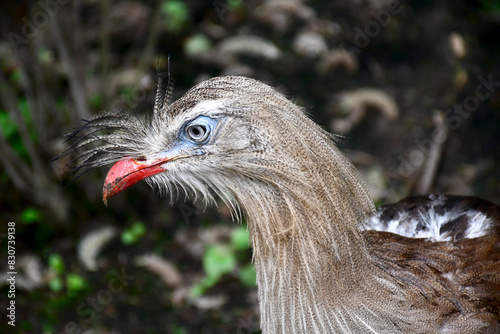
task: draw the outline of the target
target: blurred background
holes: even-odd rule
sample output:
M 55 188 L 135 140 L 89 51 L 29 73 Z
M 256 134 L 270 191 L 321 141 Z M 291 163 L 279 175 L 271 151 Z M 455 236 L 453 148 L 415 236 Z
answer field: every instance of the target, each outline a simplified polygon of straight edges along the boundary
M 108 168 L 93 170 L 73 182 L 69 165 L 75 154 L 51 161 L 70 146 L 64 135 L 100 111 L 114 109 L 129 110 L 140 115 L 152 110 L 158 73 L 166 74 L 170 55 L 170 73 L 175 85 L 175 99 L 199 81 L 223 74 L 242 74 L 271 84 L 300 105 L 324 128 L 343 136 L 338 144 L 363 174 L 377 205 L 393 202 L 407 196 L 427 193 L 472 194 L 500 204 L 500 1 L 403 1 L 367 0 L 346 1 L 254 0 L 168 0 L 152 1 L 43 0 L 2 2 L 0 9 L 0 205 L 1 333 L 260 333 L 254 273 L 245 225 L 234 224 L 226 207 L 205 208 L 187 201 L 171 205 L 168 196 L 161 198 L 142 183 L 111 199 L 108 208 L 101 202 L 101 189 Z M 9 326 L 6 315 L 9 304 L 7 230 L 7 222 L 15 222 L 15 327 Z

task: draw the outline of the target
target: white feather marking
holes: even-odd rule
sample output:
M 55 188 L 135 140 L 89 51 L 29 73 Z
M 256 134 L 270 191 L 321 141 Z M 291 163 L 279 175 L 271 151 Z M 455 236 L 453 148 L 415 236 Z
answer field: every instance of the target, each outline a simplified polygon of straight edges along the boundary
M 212 114 L 214 110 L 223 110 L 225 105 L 225 100 L 221 99 L 223 100 L 204 100 L 198 103 L 195 107 L 191 109 L 190 114 L 203 114 L 208 112 L 212 112 Z
M 443 276 L 443 277 L 452 282 L 454 281 L 454 275 L 455 277 L 454 273 L 450 272 L 448 272 L 441 275 Z
M 467 213 L 470 219 L 470 223 L 468 228 L 465 233 L 466 238 L 475 238 L 483 236 L 487 234 L 487 230 L 492 226 L 493 220 L 482 213 L 477 211 L 472 211 Z
M 486 235 L 493 222 L 493 220 L 480 211 L 472 210 L 466 212 L 462 211 L 453 210 L 443 213 L 437 213 L 434 207 L 439 204 L 439 196 L 434 203 L 427 210 L 421 211 L 417 216 L 412 216 L 406 211 L 399 212 L 391 221 L 381 221 L 383 210 L 371 217 L 367 219 L 361 227 L 362 230 L 370 230 L 388 232 L 411 238 L 421 238 L 436 242 L 441 241 L 452 241 L 452 234 L 448 231 L 441 233 L 441 228 L 448 223 L 462 216 L 467 216 L 468 220 L 468 226 L 462 238 L 476 238 Z

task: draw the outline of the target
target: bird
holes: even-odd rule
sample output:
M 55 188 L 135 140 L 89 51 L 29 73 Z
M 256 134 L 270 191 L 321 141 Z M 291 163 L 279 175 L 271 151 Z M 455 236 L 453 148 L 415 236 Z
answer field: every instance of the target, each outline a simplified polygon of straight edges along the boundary
M 103 202 L 142 180 L 163 194 L 169 194 L 173 201 L 181 196 L 210 205 L 219 198 L 230 208 L 235 220 L 246 219 L 250 237 L 256 274 L 262 333 L 500 333 L 500 206 L 476 197 L 434 195 L 411 197 L 377 209 L 359 173 L 338 147 L 338 138 L 315 123 L 302 108 L 267 84 L 249 77 L 230 75 L 211 78 L 194 86 L 176 101 L 172 101 L 172 86 L 170 80 L 166 87 L 160 77 L 153 109 L 144 118 L 126 111 L 108 111 L 95 116 L 69 135 L 75 140 L 70 149 L 80 152 L 74 169 L 80 173 L 113 163 L 105 179 L 103 190 Z

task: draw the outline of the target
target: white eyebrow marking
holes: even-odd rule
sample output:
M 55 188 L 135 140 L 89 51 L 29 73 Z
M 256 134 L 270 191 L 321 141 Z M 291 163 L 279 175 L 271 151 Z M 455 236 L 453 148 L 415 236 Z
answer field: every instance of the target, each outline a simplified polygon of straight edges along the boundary
M 226 100 L 224 99 L 221 99 L 217 100 L 207 100 L 199 102 L 191 111 L 191 113 L 201 114 L 209 111 L 220 110 L 222 110 L 225 105 Z

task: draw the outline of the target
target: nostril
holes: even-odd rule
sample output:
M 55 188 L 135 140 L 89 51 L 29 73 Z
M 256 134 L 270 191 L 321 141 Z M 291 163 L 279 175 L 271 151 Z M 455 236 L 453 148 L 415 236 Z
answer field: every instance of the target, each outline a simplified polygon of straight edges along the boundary
M 145 162 L 147 160 L 145 156 L 140 156 L 136 158 L 135 157 L 134 161 L 139 162 Z

